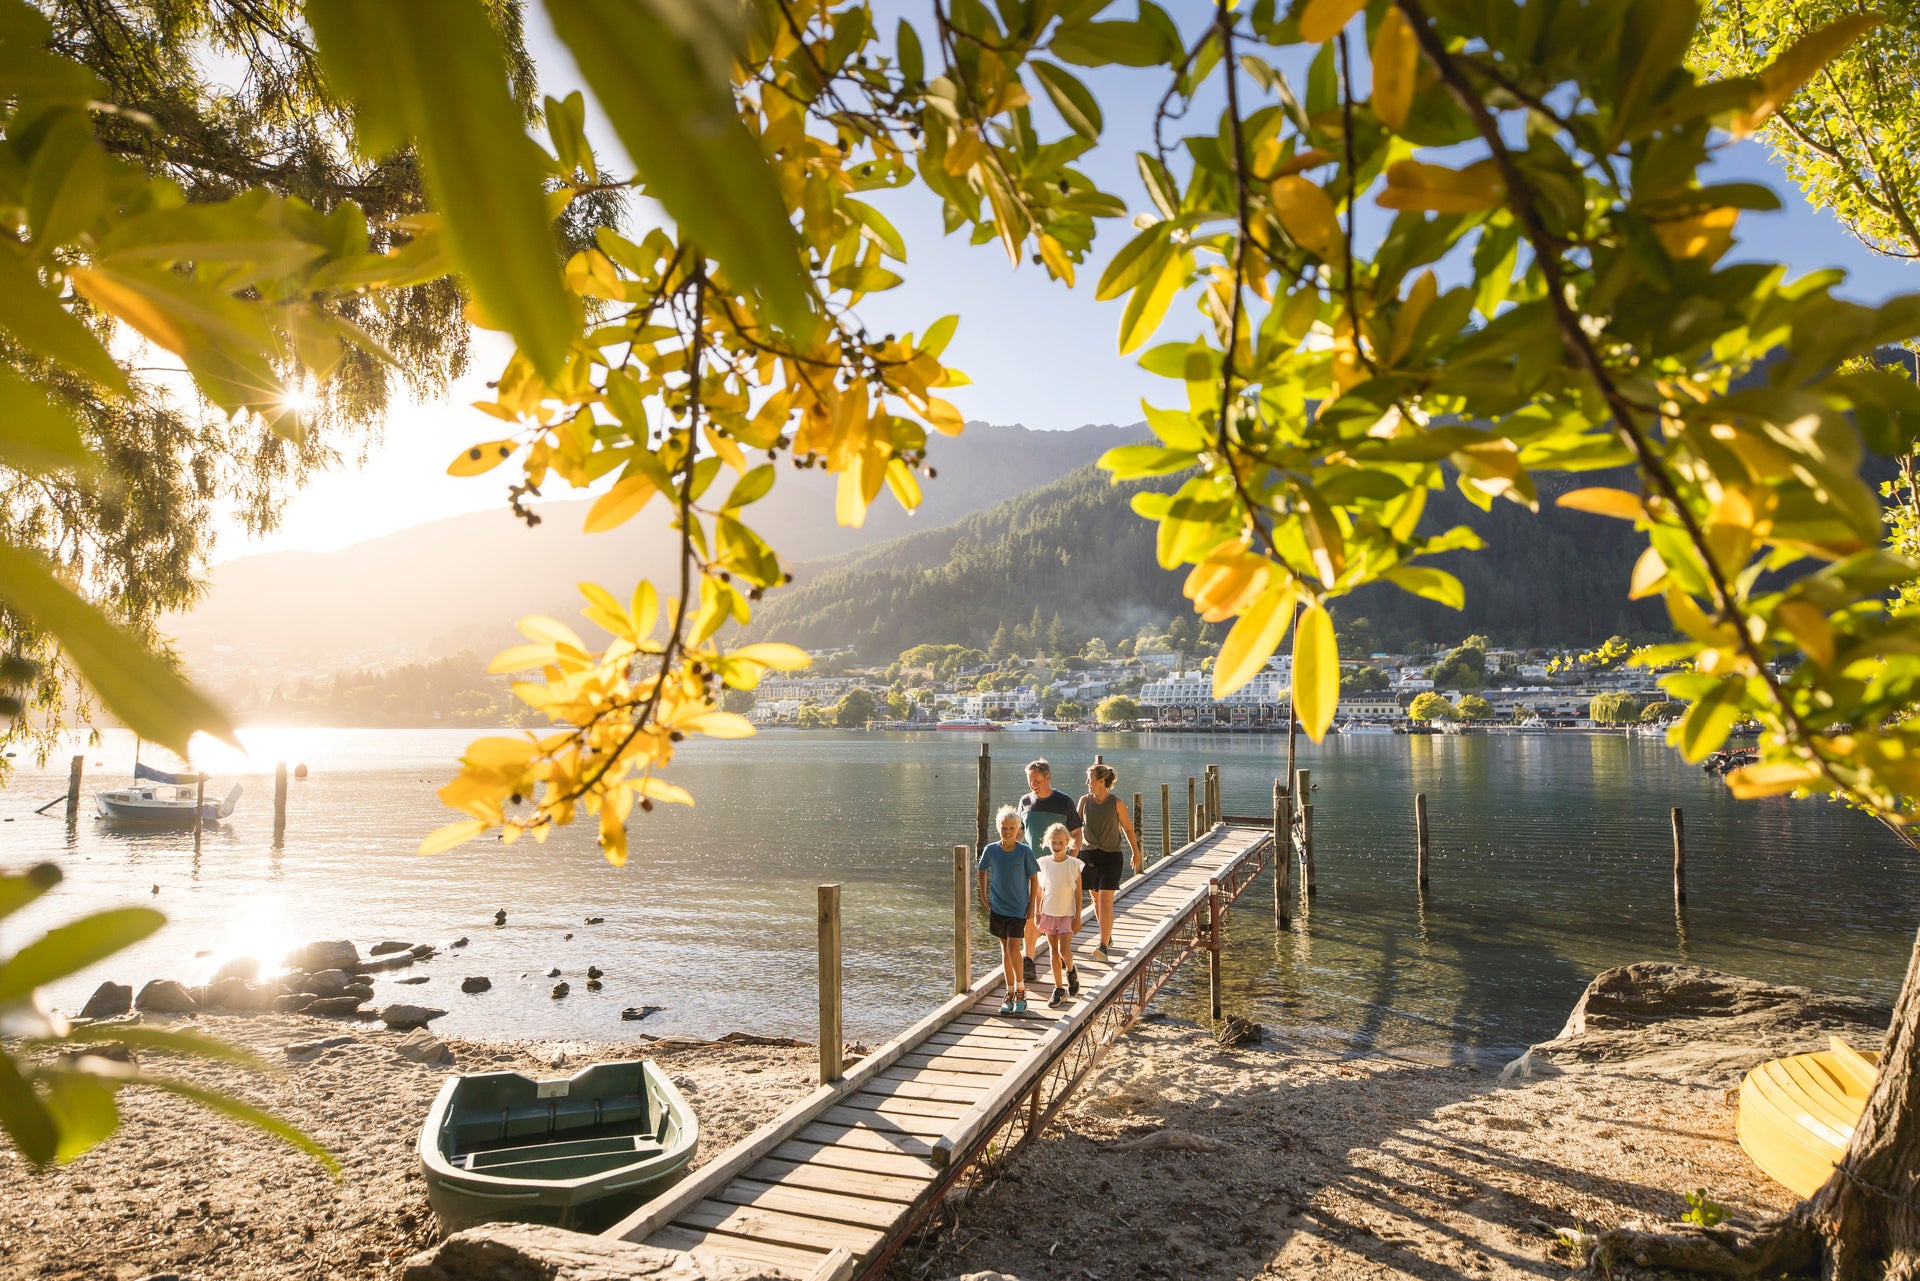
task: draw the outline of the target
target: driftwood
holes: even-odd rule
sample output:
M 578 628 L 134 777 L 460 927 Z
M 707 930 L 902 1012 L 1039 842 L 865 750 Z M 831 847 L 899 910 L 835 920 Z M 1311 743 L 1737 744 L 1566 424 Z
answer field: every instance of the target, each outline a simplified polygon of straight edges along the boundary
M 407 1260 L 401 1281 L 759 1281 L 786 1280 L 785 1274 L 719 1260 L 699 1260 L 685 1253 L 537 1225 L 498 1223 L 468 1229 Z
M 1621 1261 L 1643 1268 L 1677 1269 L 1707 1275 L 1743 1278 L 1772 1277 L 1802 1273 L 1814 1267 L 1821 1254 L 1821 1236 L 1805 1213 L 1804 1203 L 1797 1211 L 1762 1225 L 1724 1223 L 1708 1229 L 1672 1225 L 1660 1233 L 1619 1228 L 1598 1234 L 1588 1262 L 1596 1274 L 1603 1275 Z

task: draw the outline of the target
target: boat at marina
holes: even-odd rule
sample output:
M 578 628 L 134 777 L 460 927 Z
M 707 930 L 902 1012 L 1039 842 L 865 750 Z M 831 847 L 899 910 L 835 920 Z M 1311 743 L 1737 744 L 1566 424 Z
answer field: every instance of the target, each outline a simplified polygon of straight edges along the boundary
M 1059 733 L 1058 726 L 1047 720 L 1036 717 L 1028 717 L 1019 720 L 1006 723 L 999 728 L 1008 732 Z
M 566 1078 L 542 1081 L 507 1071 L 452 1077 L 443 1084 L 428 1114 L 417 1146 L 429 1202 L 444 1234 L 496 1219 L 545 1224 L 585 1232 L 601 1232 L 683 1177 L 699 1142 L 699 1123 L 683 1096 L 651 1059 L 600 1063 Z
M 1878 1073 L 1878 1053 L 1857 1051 L 1838 1037 L 1829 1037 L 1829 1050 L 1764 1061 L 1747 1073 L 1740 1088 L 1736 1131 L 1740 1145 L 1763 1171 L 1802 1198 L 1811 1196 L 1830 1176 L 1848 1146 Z
M 1390 735 L 1396 732 L 1394 727 L 1384 722 L 1352 720 L 1336 724 L 1335 728 L 1338 733 L 1344 735 Z
M 974 732 L 995 732 L 1002 729 L 1001 725 L 987 720 L 962 718 L 938 721 L 934 728 L 939 731 Z
M 162 771 L 135 760 L 135 785 L 127 788 L 105 790 L 94 793 L 98 817 L 110 822 L 151 826 L 189 827 L 215 824 L 231 816 L 242 793 L 242 786 L 235 783 L 224 799 L 199 801 L 202 776 Z

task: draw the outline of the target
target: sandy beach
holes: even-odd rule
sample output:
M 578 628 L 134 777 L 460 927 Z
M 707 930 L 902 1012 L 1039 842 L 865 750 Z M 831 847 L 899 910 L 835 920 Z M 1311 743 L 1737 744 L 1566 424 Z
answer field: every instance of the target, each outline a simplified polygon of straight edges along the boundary
M 1751 1010 L 1616 1026 L 1596 1015 L 1576 1035 L 1542 1046 L 1503 1085 L 1497 1068 L 1346 1051 L 1272 1032 L 1258 1044 L 1222 1048 L 1205 1027 L 1152 1015 L 1113 1048 L 1105 1067 L 1040 1140 L 1013 1154 L 967 1195 L 951 1198 L 936 1227 L 902 1247 L 890 1273 L 903 1281 L 997 1271 L 1017 1278 L 1564 1277 L 1582 1265 L 1569 1241 L 1584 1229 L 1673 1220 L 1699 1187 L 1735 1215 L 1764 1215 L 1791 1203 L 1737 1148 L 1733 1089 L 1747 1066 L 1779 1052 L 1822 1044 L 1829 1028 L 1875 1045 L 1878 1033 L 1860 1010 L 1757 986 Z M 0 1151 L 0 1276 L 41 1281 L 306 1281 L 386 1281 L 437 1238 L 413 1158 L 419 1123 L 446 1072 L 511 1068 L 545 1076 L 635 1052 L 631 1044 L 451 1042 L 456 1068 L 426 1067 L 399 1057 L 400 1033 L 297 1016 L 201 1016 L 187 1022 L 287 1065 L 275 1076 L 194 1063 L 193 1076 L 281 1113 L 327 1144 L 344 1166 L 339 1181 L 287 1145 L 163 1095 L 125 1092 L 123 1133 L 69 1166 L 34 1175 L 12 1151 Z M 707 1160 L 811 1088 L 818 1060 L 809 1048 L 663 1043 L 650 1049 L 698 1108 Z M 344 1034 L 352 1041 L 290 1063 L 285 1046 Z M 147 1070 L 184 1074 L 186 1063 L 148 1054 Z

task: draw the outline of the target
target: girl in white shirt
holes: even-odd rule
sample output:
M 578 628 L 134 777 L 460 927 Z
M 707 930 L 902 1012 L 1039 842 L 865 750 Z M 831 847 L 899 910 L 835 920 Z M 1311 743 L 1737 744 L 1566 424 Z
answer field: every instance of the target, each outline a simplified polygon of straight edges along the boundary
M 1039 859 L 1040 904 L 1036 919 L 1037 930 L 1048 938 L 1054 988 L 1048 1005 L 1056 1008 L 1064 1004 L 1070 994 L 1078 994 L 1080 985 L 1071 952 L 1072 938 L 1079 928 L 1083 893 L 1081 860 L 1068 854 L 1072 836 L 1064 824 L 1056 823 L 1048 828 L 1044 836 L 1045 855 Z

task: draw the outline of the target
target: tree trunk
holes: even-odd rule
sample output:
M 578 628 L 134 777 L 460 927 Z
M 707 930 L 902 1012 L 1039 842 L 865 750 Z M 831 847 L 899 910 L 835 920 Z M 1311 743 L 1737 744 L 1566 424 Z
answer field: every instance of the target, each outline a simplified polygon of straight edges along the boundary
M 1729 1226 L 1662 1233 L 1616 1230 L 1601 1234 L 1590 1259 L 1598 1271 L 1622 1257 L 1644 1267 L 1670 1267 L 1741 1277 L 1774 1276 L 1818 1267 L 1829 1281 L 1920 1280 L 1920 939 L 1918 935 L 1881 1057 L 1879 1075 L 1843 1161 L 1825 1185 L 1782 1218 L 1756 1227 Z

